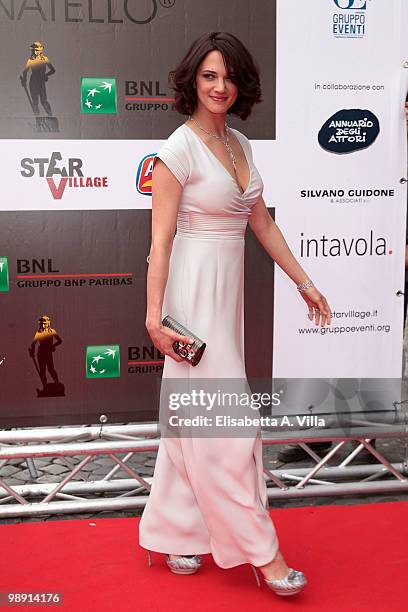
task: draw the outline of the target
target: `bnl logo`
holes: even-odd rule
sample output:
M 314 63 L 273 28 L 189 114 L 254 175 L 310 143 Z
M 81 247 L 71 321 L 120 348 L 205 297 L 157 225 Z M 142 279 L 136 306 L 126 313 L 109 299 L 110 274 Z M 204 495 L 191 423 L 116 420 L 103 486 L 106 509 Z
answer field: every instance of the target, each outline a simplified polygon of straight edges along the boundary
M 136 184 L 137 191 L 141 194 L 152 196 L 152 176 L 154 161 L 156 154 L 149 154 L 142 159 L 139 165 L 137 173 Z
M 6 257 L 0 257 L 0 292 L 8 292 L 9 290 L 9 284 L 8 263 L 8 258 Z
M 334 2 L 339 9 L 362 10 L 366 10 L 367 2 L 367 0 L 334 0 Z

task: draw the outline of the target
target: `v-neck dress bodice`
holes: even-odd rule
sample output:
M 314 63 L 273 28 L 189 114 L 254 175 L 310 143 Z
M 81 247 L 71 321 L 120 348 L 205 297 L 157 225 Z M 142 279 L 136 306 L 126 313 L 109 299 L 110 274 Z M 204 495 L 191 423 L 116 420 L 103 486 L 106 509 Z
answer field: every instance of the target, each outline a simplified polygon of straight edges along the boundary
M 244 236 L 249 216 L 263 189 L 262 180 L 253 162 L 250 142 L 239 130 L 234 132 L 244 151 L 250 170 L 249 184 L 243 193 L 237 182 L 203 141 L 185 124 L 176 129 L 156 154 L 168 167 L 183 187 L 177 219 L 177 230 L 170 255 L 168 277 L 163 299 L 162 316 L 170 315 L 207 343 L 200 363 L 194 367 L 185 362 L 177 362 L 169 356 L 165 355 L 160 400 L 160 415 L 168 415 L 168 393 L 173 385 L 179 394 L 181 384 L 185 384 L 187 393 L 193 388 L 202 391 L 214 379 L 219 390 L 224 380 L 234 379 L 234 389 L 247 391 L 244 349 Z M 267 494 L 263 472 L 262 443 L 259 432 L 240 437 L 209 437 L 192 432 L 192 437 L 161 437 L 150 494 L 139 527 L 139 541 L 142 547 L 155 551 L 183 555 L 211 553 L 218 566 L 226 568 L 245 563 L 261 566 L 273 559 L 279 546 L 275 530 L 267 509 Z
M 183 187 L 177 222 L 177 233 L 199 238 L 226 239 L 242 238 L 245 232 L 247 222 L 252 208 L 262 194 L 263 184 L 261 177 L 253 162 L 251 146 L 247 138 L 237 130 L 232 130 L 242 147 L 249 169 L 249 181 L 244 193 L 235 179 L 201 138 L 184 123 L 174 131 L 156 155 L 164 161 Z

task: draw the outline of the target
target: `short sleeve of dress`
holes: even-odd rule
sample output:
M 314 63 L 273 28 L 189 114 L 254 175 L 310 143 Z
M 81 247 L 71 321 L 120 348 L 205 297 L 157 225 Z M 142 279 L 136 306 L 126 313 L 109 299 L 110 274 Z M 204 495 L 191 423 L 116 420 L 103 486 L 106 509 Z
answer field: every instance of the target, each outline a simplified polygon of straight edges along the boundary
M 170 170 L 183 187 L 184 186 L 190 174 L 190 158 L 187 139 L 181 130 L 176 130 L 167 140 L 157 153 L 156 157 L 162 160 Z

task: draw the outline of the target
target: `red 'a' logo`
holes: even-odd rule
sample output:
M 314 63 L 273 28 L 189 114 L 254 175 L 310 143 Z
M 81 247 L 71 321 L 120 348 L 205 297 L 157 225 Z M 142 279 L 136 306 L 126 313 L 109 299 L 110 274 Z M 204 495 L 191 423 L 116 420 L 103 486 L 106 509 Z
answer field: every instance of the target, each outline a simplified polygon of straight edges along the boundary
M 153 165 L 155 157 L 155 154 L 149 154 L 142 159 L 139 165 L 137 174 L 136 183 L 136 187 L 138 192 L 144 195 L 151 196 L 152 192 L 152 177 Z

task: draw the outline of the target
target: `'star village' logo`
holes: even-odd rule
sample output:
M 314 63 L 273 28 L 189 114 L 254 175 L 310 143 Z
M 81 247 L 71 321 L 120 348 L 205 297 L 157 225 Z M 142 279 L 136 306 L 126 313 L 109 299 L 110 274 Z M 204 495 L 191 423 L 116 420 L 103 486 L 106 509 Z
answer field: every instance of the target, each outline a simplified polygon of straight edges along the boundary
M 9 284 L 8 263 L 8 258 L 6 257 L 0 257 L 0 292 L 8 292 L 9 290 Z
M 83 162 L 80 158 L 68 158 L 67 163 L 60 166 L 57 164 L 63 159 L 61 153 L 57 151 L 52 153 L 50 158 L 23 158 L 21 161 L 21 175 L 26 178 L 32 178 L 37 176 L 41 178 L 45 178 L 51 192 L 53 199 L 59 200 L 63 197 L 66 187 L 73 188 L 108 188 L 108 177 L 85 177 L 82 170 Z
M 133 286 L 133 272 L 108 272 L 86 273 L 82 272 L 78 273 L 62 273 L 51 258 L 42 258 L 40 259 L 17 259 L 16 264 L 16 270 L 15 285 L 19 288 L 55 288 L 66 287 L 70 288 L 93 287 Z M 0 258 L 0 260 L 7 258 Z
M 119 345 L 101 345 L 97 346 L 86 346 L 86 378 L 115 378 L 120 377 L 120 349 Z
M 156 154 L 148 154 L 140 161 L 139 166 L 137 171 L 136 182 L 136 186 L 137 190 L 140 194 L 145 195 L 152 196 L 152 175 L 155 157 L 156 157 Z
M 65 396 L 65 390 L 64 386 L 60 381 L 54 365 L 53 354 L 58 346 L 62 344 L 62 340 L 56 330 L 51 327 L 51 318 L 47 315 L 43 315 L 38 321 L 39 325 L 28 351 L 42 384 L 42 389 L 37 389 L 37 397 L 58 397 Z M 47 381 L 47 371 L 53 382 L 51 383 Z M 38 342 L 38 346 L 37 355 L 35 352 L 35 347 Z
M 376 139 L 380 131 L 379 119 L 369 110 L 353 109 L 345 109 L 337 112 L 325 122 L 318 134 L 318 140 L 322 148 L 330 152 L 343 154 L 350 153 L 369 147 Z
M 116 78 L 81 78 L 81 111 L 85 114 L 117 114 Z
M 31 54 L 27 60 L 24 71 L 20 77 L 20 81 L 23 88 L 36 121 L 33 127 L 34 131 L 39 132 L 59 132 L 58 119 L 53 115 L 51 106 L 47 97 L 46 84 L 49 78 L 56 72 L 54 67 L 44 53 L 44 43 L 37 41 L 30 46 Z M 40 103 L 42 108 L 46 115 L 41 115 L 40 110 Z

